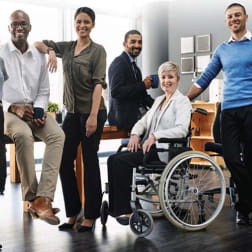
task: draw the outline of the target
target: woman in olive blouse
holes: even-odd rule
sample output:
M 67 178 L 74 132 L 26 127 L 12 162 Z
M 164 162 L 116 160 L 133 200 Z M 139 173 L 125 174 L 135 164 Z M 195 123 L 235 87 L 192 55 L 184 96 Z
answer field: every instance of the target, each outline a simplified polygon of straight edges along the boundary
M 105 78 L 106 64 L 106 53 L 104 47 L 91 40 L 90 34 L 95 24 L 95 14 L 93 10 L 87 7 L 82 7 L 76 10 L 74 18 L 74 26 L 78 37 L 76 41 L 64 42 L 57 42 L 46 40 L 34 44 L 41 52 L 48 53 L 51 58 L 56 52 L 56 56 L 62 58 L 64 77 L 64 95 L 63 100 L 67 113 L 62 126 L 66 136 L 60 172 L 67 218 L 69 217 L 68 222 L 59 226 L 59 230 L 65 230 L 73 228 L 81 209 L 81 205 L 74 170 L 74 161 L 76 157 L 77 149 L 80 142 L 82 147 L 85 171 L 84 182 L 85 200 L 84 213 L 84 217 L 78 229 L 79 232 L 93 231 L 95 221 L 100 215 L 100 210 L 102 198 L 101 184 L 99 162 L 97 154 L 104 124 L 107 118 L 107 114 L 102 95 L 102 88 L 106 88 Z

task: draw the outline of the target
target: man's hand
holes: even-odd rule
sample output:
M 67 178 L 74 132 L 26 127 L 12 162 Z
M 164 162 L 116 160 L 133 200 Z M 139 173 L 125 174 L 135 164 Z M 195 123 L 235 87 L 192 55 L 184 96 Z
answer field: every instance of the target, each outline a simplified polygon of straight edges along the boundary
M 137 152 L 138 149 L 141 148 L 139 141 L 139 139 L 137 135 L 131 135 L 127 146 L 127 150 L 131 152 Z
M 143 152 L 144 154 L 150 151 L 150 149 L 153 144 L 155 144 L 155 142 L 156 140 L 154 135 L 152 133 L 144 143 L 142 147 L 143 148 Z
M 97 116 L 95 116 L 89 115 L 89 116 L 86 122 L 86 137 L 89 137 L 96 131 L 97 127 Z
M 17 116 L 21 119 L 25 121 L 31 121 L 33 118 L 33 108 L 31 104 L 11 104 L 10 107 L 9 111 Z
M 151 88 L 152 82 L 152 78 L 149 76 L 147 76 L 143 81 L 146 89 L 147 89 Z
M 45 112 L 43 116 L 41 119 L 33 119 L 33 121 L 32 121 L 36 126 L 36 127 L 40 128 L 44 126 L 46 122 L 47 115 Z
M 57 60 L 56 55 L 54 50 L 50 50 L 48 53 L 48 62 L 47 64 L 49 72 L 51 72 L 52 73 L 57 71 Z

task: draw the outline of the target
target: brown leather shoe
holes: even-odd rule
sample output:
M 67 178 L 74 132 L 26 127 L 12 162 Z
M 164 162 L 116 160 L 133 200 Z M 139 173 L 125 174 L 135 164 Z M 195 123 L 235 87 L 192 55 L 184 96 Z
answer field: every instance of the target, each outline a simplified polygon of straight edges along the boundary
M 32 201 L 28 210 L 33 217 L 38 218 L 45 221 L 50 224 L 54 225 L 58 225 L 60 222 L 59 218 L 56 215 L 55 217 L 55 212 L 59 212 L 57 208 L 56 211 L 52 209 L 51 202 L 51 201 L 49 198 L 45 197 L 37 197 L 33 202 Z

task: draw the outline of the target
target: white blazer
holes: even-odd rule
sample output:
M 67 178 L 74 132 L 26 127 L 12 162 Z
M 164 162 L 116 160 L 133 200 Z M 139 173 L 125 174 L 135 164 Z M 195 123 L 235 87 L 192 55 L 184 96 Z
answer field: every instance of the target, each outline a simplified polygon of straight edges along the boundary
M 157 140 L 161 138 L 182 138 L 187 136 L 189 128 L 191 117 L 191 113 L 192 107 L 190 101 L 188 97 L 183 95 L 180 91 L 176 90 L 175 92 L 166 105 L 160 112 L 157 122 L 153 131 L 153 134 Z M 139 137 L 144 134 L 148 133 L 150 129 L 152 119 L 154 114 L 159 107 L 161 103 L 165 97 L 165 94 L 156 98 L 154 103 L 148 112 L 136 123 L 132 129 L 131 134 L 135 134 Z M 167 153 L 158 152 L 159 159 L 163 162 L 168 162 L 168 158 Z M 156 148 L 167 148 L 167 144 L 163 144 L 156 141 Z

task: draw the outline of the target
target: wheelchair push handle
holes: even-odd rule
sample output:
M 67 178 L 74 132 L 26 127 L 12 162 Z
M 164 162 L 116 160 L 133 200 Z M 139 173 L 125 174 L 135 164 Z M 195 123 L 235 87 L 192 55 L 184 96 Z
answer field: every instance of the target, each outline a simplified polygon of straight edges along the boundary
M 204 109 L 200 108 L 196 108 L 192 110 L 192 113 L 197 113 L 205 115 L 208 115 L 208 111 Z

